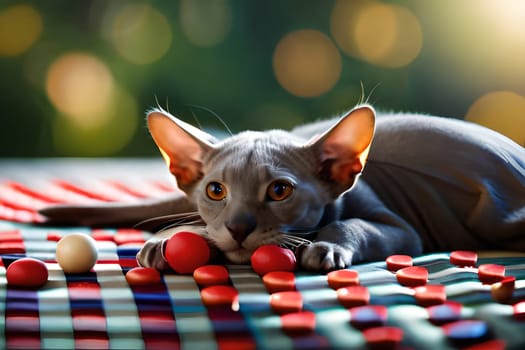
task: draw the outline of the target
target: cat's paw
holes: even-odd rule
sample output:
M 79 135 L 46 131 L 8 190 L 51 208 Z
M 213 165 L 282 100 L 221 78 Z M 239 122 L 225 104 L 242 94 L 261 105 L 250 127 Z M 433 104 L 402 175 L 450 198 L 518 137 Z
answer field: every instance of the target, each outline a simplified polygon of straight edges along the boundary
M 170 267 L 167 261 L 164 257 L 164 251 L 166 239 L 151 239 L 146 241 L 144 245 L 137 254 L 136 258 L 139 266 L 146 267 L 151 267 L 156 269 L 160 271 L 167 271 Z
M 352 261 L 352 252 L 349 250 L 339 245 L 333 243 L 321 241 L 299 247 L 299 249 L 297 253 L 300 264 L 302 268 L 313 271 L 321 271 L 325 272 L 338 269 L 342 269 L 350 266 Z

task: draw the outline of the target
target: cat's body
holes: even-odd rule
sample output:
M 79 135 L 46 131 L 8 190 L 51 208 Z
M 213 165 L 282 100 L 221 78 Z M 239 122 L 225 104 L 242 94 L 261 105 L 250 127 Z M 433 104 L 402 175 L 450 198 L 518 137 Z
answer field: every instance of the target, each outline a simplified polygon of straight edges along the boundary
M 459 249 L 508 249 L 525 251 L 525 149 L 499 134 L 479 126 L 460 121 L 434 117 L 410 115 L 382 116 L 375 121 L 375 113 L 370 106 L 359 106 L 341 119 L 310 124 L 291 131 L 243 132 L 218 143 L 212 137 L 160 111 L 149 113 L 148 126 L 179 186 L 187 195 L 141 207 L 113 206 L 102 208 L 58 207 L 43 210 L 51 219 L 88 224 L 108 224 L 137 222 L 154 216 L 197 211 L 207 225 L 190 227 L 202 234 L 233 263 L 246 263 L 257 246 L 270 243 L 296 245 L 306 239 L 314 243 L 302 245 L 297 252 L 302 267 L 313 270 L 328 270 L 345 267 L 359 261 L 383 259 L 391 254 L 419 254 L 423 252 Z M 162 239 L 182 229 L 174 228 L 165 231 L 147 243 L 137 257 L 142 264 L 163 269 L 168 266 L 162 256 Z

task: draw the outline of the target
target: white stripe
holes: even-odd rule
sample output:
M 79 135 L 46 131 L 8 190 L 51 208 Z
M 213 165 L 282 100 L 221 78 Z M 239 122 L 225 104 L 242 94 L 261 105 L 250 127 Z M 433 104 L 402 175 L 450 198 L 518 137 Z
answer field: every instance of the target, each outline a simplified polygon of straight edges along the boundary
M 144 349 L 145 347 L 142 337 L 141 325 L 137 307 L 131 290 L 122 272 L 120 265 L 116 264 L 99 264 L 94 267 L 97 276 L 97 280 L 100 286 L 103 308 L 105 314 L 107 331 L 109 342 L 110 349 Z
M 73 321 L 72 318 L 67 283 L 63 272 L 57 264 L 46 264 L 49 272 L 49 276 L 47 284 L 38 290 L 38 297 L 41 343 L 42 349 L 72 349 L 75 345 Z

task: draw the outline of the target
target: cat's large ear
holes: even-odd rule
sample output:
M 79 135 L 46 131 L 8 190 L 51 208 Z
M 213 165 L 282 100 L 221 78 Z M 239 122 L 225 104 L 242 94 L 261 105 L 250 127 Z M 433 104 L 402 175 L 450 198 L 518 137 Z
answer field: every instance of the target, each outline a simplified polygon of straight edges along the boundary
M 165 161 L 168 166 L 171 173 L 176 177 L 178 186 L 185 191 L 201 178 L 202 174 L 202 161 L 204 154 L 213 148 L 213 143 L 216 141 L 214 137 L 178 119 L 167 112 L 156 108 L 147 114 L 147 122 L 149 130 Z
M 307 146 L 313 149 L 320 165 L 319 174 L 322 180 L 333 183 L 336 194 L 339 194 L 352 186 L 364 167 L 372 141 L 375 129 L 375 110 L 370 106 L 364 104 L 353 109 L 336 122 L 329 130 L 308 142 Z

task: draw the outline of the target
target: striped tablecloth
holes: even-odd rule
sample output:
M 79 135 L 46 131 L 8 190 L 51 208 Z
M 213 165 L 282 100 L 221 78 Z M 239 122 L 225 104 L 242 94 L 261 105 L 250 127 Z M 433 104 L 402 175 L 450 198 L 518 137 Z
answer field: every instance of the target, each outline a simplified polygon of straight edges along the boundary
M 316 326 L 313 332 L 291 333 L 282 329 L 281 316 L 270 307 L 270 297 L 260 277 L 247 266 L 227 266 L 230 276 L 229 283 L 239 291 L 239 310 L 228 307 L 206 307 L 201 300 L 201 289 L 192 277 L 169 273 L 163 274 L 163 284 L 139 287 L 127 285 L 124 273 L 136 266 L 135 255 L 150 233 L 129 229 L 73 227 L 49 227 L 38 224 L 42 220 L 35 211 L 41 206 L 56 203 L 87 203 L 95 201 L 134 201 L 143 197 L 160 196 L 173 189 L 173 185 L 162 164 L 155 160 L 55 160 L 33 161 L 0 161 L 0 348 L 91 349 L 283 349 L 366 348 L 367 344 L 361 328 L 352 323 L 355 310 L 343 307 L 338 301 L 336 291 L 329 287 L 326 275 L 301 272 L 295 274 L 296 289 L 302 296 L 304 309 L 315 313 Z M 482 336 L 459 342 L 446 334 L 447 323 L 439 324 L 432 322 L 428 308 L 417 304 L 413 289 L 399 284 L 394 273 L 387 270 L 385 261 L 352 266 L 359 274 L 360 284 L 367 287 L 371 295 L 370 305 L 385 305 L 388 314 L 383 326 L 402 329 L 403 339 L 399 347 L 405 349 L 436 349 L 477 347 L 486 349 L 525 348 L 525 318 L 515 314 L 516 306 L 525 299 L 525 257 L 499 253 L 481 256 L 477 264 L 494 263 L 506 266 L 506 276 L 516 276 L 516 288 L 511 299 L 502 304 L 493 300 L 490 286 L 479 282 L 476 268 L 461 268 L 450 264 L 448 252 L 415 257 L 413 264 L 426 267 L 429 272 L 429 284 L 445 284 L 448 302 L 454 302 L 461 307 L 459 319 L 479 321 L 489 330 Z M 85 232 L 96 239 L 100 259 L 89 274 L 64 274 L 55 260 L 55 250 L 58 239 L 73 232 Z M 8 286 L 6 280 L 6 268 L 11 262 L 25 256 L 42 259 L 49 269 L 48 283 L 38 289 L 21 289 Z

